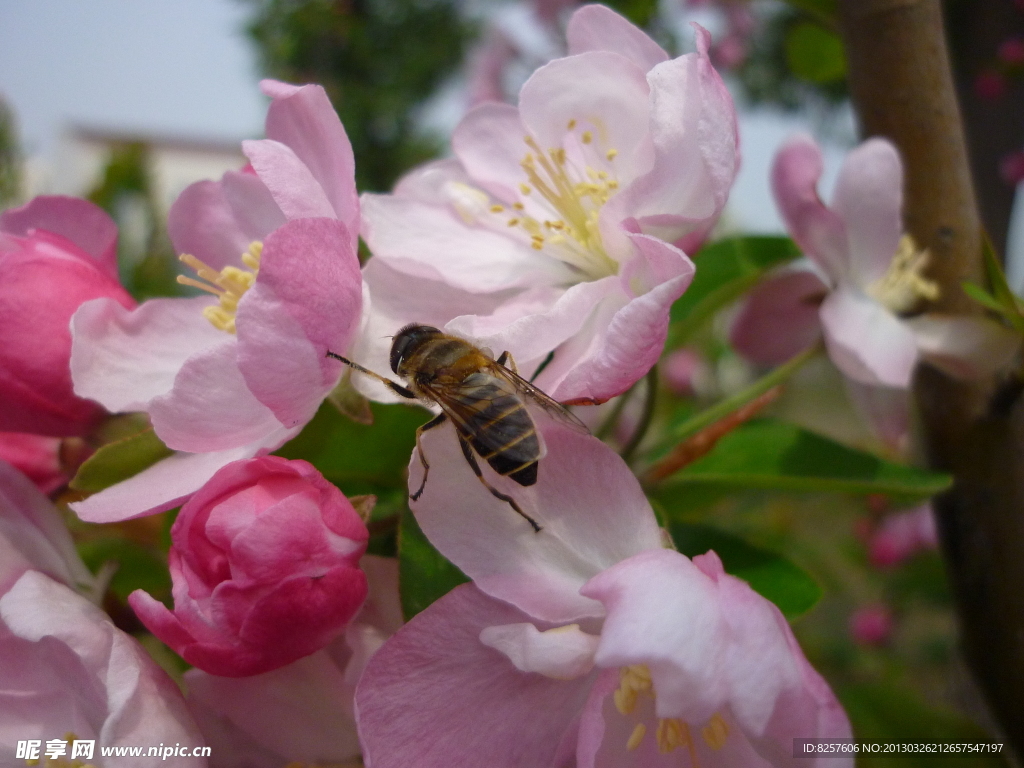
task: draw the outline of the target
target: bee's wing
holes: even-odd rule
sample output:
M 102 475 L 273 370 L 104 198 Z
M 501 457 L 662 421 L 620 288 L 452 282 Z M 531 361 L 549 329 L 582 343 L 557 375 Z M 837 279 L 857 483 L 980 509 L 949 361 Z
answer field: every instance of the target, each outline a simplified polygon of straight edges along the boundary
M 530 383 L 511 370 L 495 362 L 491 368 L 492 372 L 508 381 L 517 391 L 524 395 L 534 404 L 538 405 L 548 414 L 563 424 L 582 434 L 590 434 L 589 428 L 564 406 Z
M 481 455 L 487 455 L 495 451 L 500 451 L 515 440 L 524 426 L 530 431 L 534 426 L 528 421 L 524 424 L 518 419 L 494 419 L 492 411 L 497 402 L 506 402 L 511 397 L 522 408 L 521 390 L 511 381 L 488 368 L 469 376 L 459 387 L 419 385 L 451 420 L 461 435 L 468 440 Z M 527 410 L 522 409 L 523 417 L 528 420 Z

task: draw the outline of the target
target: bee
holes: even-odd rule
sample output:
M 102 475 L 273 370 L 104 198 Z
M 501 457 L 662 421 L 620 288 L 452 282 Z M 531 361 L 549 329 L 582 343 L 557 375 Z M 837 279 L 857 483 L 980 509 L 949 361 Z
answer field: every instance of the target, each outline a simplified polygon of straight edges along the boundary
M 463 455 L 476 476 L 492 495 L 507 503 L 539 533 L 540 525 L 522 510 L 512 497 L 497 490 L 484 477 L 476 457 L 484 459 L 497 474 L 509 477 L 525 488 L 536 483 L 543 447 L 527 405 L 535 405 L 578 432 L 589 433 L 589 429 L 562 405 L 518 375 L 512 355 L 506 350 L 496 360 L 488 352 L 457 336 L 447 334 L 431 326 L 412 324 L 404 327 L 394 336 L 390 352 L 391 370 L 407 382 L 404 386 L 330 351 L 327 355 L 379 381 L 403 398 L 422 400 L 439 406 L 442 412 L 416 430 L 416 443 L 424 474 L 419 489 L 410 495 L 411 500 L 417 500 L 424 490 L 430 468 L 420 442 L 423 433 L 449 420 L 453 423 Z

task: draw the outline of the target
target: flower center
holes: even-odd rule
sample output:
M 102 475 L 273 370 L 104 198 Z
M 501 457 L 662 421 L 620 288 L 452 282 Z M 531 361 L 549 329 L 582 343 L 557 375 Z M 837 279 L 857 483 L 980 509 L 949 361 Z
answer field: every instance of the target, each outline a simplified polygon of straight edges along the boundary
M 592 280 L 618 273 L 618 264 L 606 253 L 599 227 L 599 211 L 620 186 L 614 175 L 613 162 L 618 153 L 617 149 L 596 147 L 593 131 L 577 129 L 577 120 L 571 120 L 566 127 L 571 140 L 579 147 L 576 157 L 591 156 L 595 165 L 575 163 L 563 147 L 554 147 L 543 150 L 533 137 L 525 135 L 524 140 L 529 150 L 519 163 L 525 174 L 525 181 L 519 184 L 520 199 L 511 205 L 511 212 L 498 203 L 489 207 L 492 214 L 510 214 L 505 222 L 510 227 L 523 230 L 529 235 L 531 247 L 575 267 Z M 528 212 L 524 201 L 530 196 L 538 204 L 531 209 L 544 208 L 547 215 L 535 216 Z
M 248 269 L 228 265 L 218 272 L 191 254 L 181 254 L 179 259 L 193 269 L 201 280 L 185 276 L 177 276 L 177 283 L 191 286 L 215 295 L 219 298 L 218 304 L 204 308 L 203 315 L 217 328 L 232 334 L 236 334 L 235 316 L 239 300 L 255 281 L 259 269 L 263 243 L 254 240 L 250 245 L 247 251 L 241 255 L 241 261 Z
M 904 235 L 900 241 L 886 274 L 868 288 L 868 293 L 882 304 L 896 314 L 907 312 L 913 309 L 921 299 L 936 300 L 941 293 L 937 283 L 924 277 L 922 273 L 929 263 L 929 252 L 925 250 L 918 250 L 911 235 Z
M 615 707 L 624 717 L 633 714 L 640 700 L 644 698 L 655 700 L 655 694 L 649 670 L 646 665 L 634 665 L 620 668 L 620 685 L 613 696 Z M 655 739 L 660 753 L 667 754 L 678 748 L 687 748 L 691 765 L 698 768 L 696 745 L 688 723 L 678 718 L 658 718 L 655 734 Z M 729 726 L 721 715 L 716 713 L 701 730 L 701 736 L 710 748 L 717 751 L 723 747 L 729 735 Z M 639 747 L 648 731 L 646 723 L 639 722 L 635 726 L 626 744 L 627 750 L 632 751 Z

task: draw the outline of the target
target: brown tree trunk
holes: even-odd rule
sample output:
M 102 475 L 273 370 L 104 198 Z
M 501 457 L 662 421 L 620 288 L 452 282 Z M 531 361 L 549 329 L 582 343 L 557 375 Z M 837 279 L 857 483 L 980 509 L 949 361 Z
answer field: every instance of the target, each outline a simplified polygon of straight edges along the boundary
M 1015 377 L 969 384 L 955 382 L 932 368 L 921 368 L 916 384 L 930 463 L 955 475 L 954 488 L 934 500 L 947 567 L 958 609 L 964 653 L 1002 729 L 1018 755 L 1024 755 L 1024 406 L 1020 403 L 1021 384 Z M 981 311 L 959 290 L 963 279 L 981 280 L 981 230 L 945 41 L 941 0 L 840 0 L 840 25 L 848 57 L 851 92 L 864 136 L 885 135 L 900 148 L 906 168 L 905 226 L 932 255 L 930 275 L 940 283 L 943 294 L 931 309 L 962 314 Z

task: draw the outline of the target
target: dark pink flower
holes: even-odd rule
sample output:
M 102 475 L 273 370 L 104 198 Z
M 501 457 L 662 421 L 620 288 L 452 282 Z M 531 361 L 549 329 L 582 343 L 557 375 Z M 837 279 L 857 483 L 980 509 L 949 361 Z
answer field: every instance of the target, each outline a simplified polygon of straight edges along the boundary
M 25 432 L 54 436 L 82 435 L 89 431 L 103 413 L 98 403 L 75 396 L 69 366 L 71 349 L 70 318 L 83 302 L 104 297 L 129 310 L 136 305 L 118 281 L 116 258 L 117 229 L 107 214 L 88 201 L 67 197 L 38 197 L 26 205 L 0 214 L 0 431 Z
M 6 433 L 0 433 L 0 459 L 9 463 L 29 478 L 43 493 L 49 493 L 62 485 L 67 479 L 60 462 L 60 451 L 61 439 L 26 433 Z
M 881 604 L 877 604 L 857 609 L 850 618 L 849 627 L 853 639 L 860 645 L 875 646 L 886 644 L 891 635 L 894 627 L 892 614 L 886 606 Z
M 367 581 L 357 564 L 369 538 L 365 525 L 349 501 L 308 463 L 268 456 L 231 463 L 218 471 L 183 507 L 171 531 L 170 567 L 175 605 L 173 612 L 139 589 L 128 600 L 146 627 L 190 663 L 212 674 L 235 677 L 274 670 L 324 647 L 344 629 L 367 595 Z
M 367 575 L 369 586 L 368 598 L 342 635 L 318 652 L 273 671 L 242 678 L 219 677 L 194 668 L 185 674 L 189 706 L 215 755 L 231 755 L 239 768 L 279 768 L 287 764 L 318 765 L 346 765 L 359 758 L 361 752 L 353 712 L 355 687 L 369 658 L 403 623 L 398 587 L 398 560 L 366 554 L 359 563 Z

